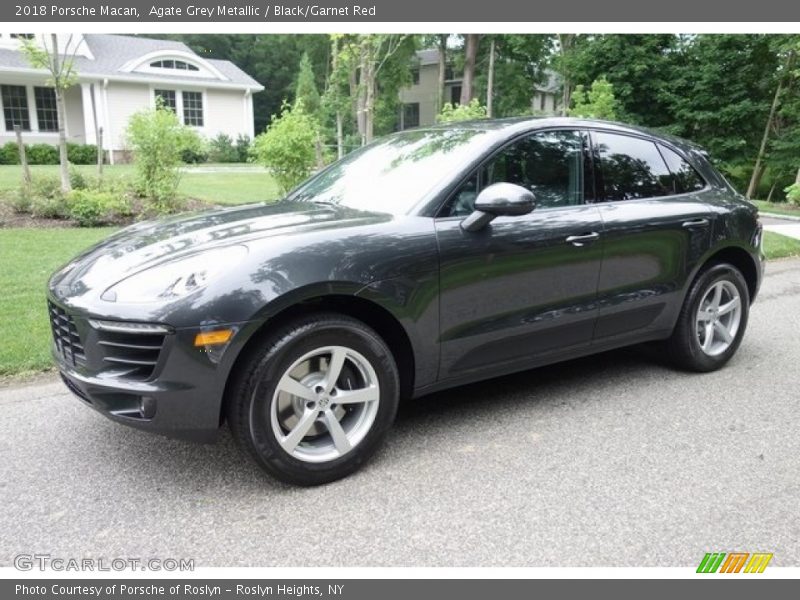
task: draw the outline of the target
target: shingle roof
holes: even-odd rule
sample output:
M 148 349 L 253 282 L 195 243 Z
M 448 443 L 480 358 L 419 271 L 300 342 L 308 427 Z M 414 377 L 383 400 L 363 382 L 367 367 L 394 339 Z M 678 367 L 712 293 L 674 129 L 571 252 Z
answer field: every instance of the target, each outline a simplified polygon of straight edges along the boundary
M 189 76 L 173 72 L 166 74 L 127 72 L 120 70 L 124 65 L 132 60 L 155 51 L 172 50 L 196 54 L 182 42 L 121 35 L 101 34 L 85 34 L 84 39 L 94 57 L 94 60 L 81 56 L 75 56 L 75 69 L 79 75 L 109 77 L 117 75 L 144 81 L 163 80 L 167 81 L 184 80 L 188 82 L 201 82 L 221 84 L 228 83 L 240 86 L 248 86 L 262 88 L 260 84 L 230 61 L 213 59 L 204 59 L 218 69 L 229 81 L 222 81 L 217 78 Z M 0 71 L 3 67 L 26 68 L 30 66 L 23 55 L 19 51 L 8 49 L 0 49 Z

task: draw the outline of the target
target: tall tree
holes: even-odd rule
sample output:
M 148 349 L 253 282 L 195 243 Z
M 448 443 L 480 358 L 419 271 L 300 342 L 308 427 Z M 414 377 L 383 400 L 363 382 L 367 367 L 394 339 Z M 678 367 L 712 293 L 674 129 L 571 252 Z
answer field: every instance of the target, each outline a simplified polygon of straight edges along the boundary
M 302 54 L 299 66 L 294 98 L 296 103 L 302 102 L 305 111 L 310 115 L 317 116 L 320 109 L 320 96 L 310 58 L 307 51 Z
M 477 55 L 481 36 L 478 34 L 464 34 L 464 66 L 463 71 L 460 104 L 465 106 L 468 105 L 475 96 L 475 72 Z
M 444 104 L 446 75 L 447 69 L 447 43 L 449 35 L 445 34 L 437 34 L 438 63 L 437 82 L 437 90 L 436 113 L 440 112 Z
M 59 48 L 58 34 L 51 34 L 48 41 L 47 36 L 43 36 L 38 44 L 36 40 L 25 40 L 22 47 L 27 59 L 33 68 L 46 70 L 49 74 L 47 85 L 53 88 L 56 102 L 58 121 L 58 137 L 61 188 L 64 193 L 71 191 L 71 185 L 69 176 L 66 135 L 66 115 L 64 93 L 77 82 L 77 73 L 74 68 L 74 58 L 82 42 L 80 38 L 75 38 L 70 34 L 67 38 L 63 48 Z

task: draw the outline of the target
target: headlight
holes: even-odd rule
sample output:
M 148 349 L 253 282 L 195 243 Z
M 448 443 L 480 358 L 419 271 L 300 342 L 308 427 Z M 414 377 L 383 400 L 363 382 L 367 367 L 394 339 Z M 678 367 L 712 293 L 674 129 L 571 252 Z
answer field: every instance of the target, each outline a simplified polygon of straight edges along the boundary
M 101 298 L 106 301 L 128 303 L 141 303 L 156 302 L 176 299 L 203 288 L 215 277 L 232 267 L 246 256 L 247 248 L 243 246 L 232 246 L 224 248 L 198 253 L 185 258 L 157 265 L 139 272 L 113 285 L 102 294 Z

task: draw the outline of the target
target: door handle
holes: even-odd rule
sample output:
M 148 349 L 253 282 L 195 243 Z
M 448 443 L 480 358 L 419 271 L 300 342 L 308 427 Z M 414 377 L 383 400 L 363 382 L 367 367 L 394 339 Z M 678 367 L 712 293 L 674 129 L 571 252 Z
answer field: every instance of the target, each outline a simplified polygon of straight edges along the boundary
M 581 247 L 596 240 L 600 237 L 600 234 L 596 232 L 592 232 L 587 234 L 568 236 L 565 241 L 577 247 Z
M 709 225 L 709 220 L 705 218 L 700 218 L 696 219 L 693 219 L 682 223 L 682 227 L 689 229 L 694 228 L 705 227 Z

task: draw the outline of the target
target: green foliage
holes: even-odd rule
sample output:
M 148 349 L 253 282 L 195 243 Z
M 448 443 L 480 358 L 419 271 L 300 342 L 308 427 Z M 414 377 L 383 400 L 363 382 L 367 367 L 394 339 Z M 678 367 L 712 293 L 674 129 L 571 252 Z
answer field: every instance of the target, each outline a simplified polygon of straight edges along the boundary
M 26 145 L 26 154 L 29 165 L 51 165 L 59 163 L 59 155 L 58 148 L 50 144 L 36 143 L 37 144 Z
M 244 163 L 248 161 L 250 154 L 251 146 L 252 142 L 249 136 L 245 134 L 238 134 L 235 145 L 236 155 L 236 162 Z
M 797 206 L 800 207 L 800 183 L 796 182 L 789 186 L 785 189 L 786 197 L 788 201 Z
M 491 45 L 490 41 L 495 40 L 495 64 L 493 104 L 493 117 L 504 117 L 531 114 L 532 91 L 536 86 L 546 83 L 545 68 L 549 60 L 552 45 L 550 36 L 530 34 L 495 34 L 484 36 L 479 47 L 478 66 L 475 82 L 478 98 L 486 98 L 489 53 Z
M 604 76 L 593 82 L 590 90 L 586 91 L 583 85 L 578 85 L 572 95 L 573 107 L 569 109 L 570 116 L 611 120 L 616 119 L 616 111 L 617 103 L 615 98 L 613 85 Z
M 83 227 L 92 227 L 107 223 L 112 223 L 130 212 L 130 207 L 123 196 L 110 191 L 105 191 L 94 189 L 76 189 L 69 193 L 66 199 L 67 215 Z
M 296 86 L 295 87 L 295 104 L 302 103 L 305 111 L 310 115 L 315 116 L 319 113 L 321 102 L 320 95 L 317 87 L 310 57 L 308 52 L 304 52 L 300 60 Z
M 87 177 L 81 171 L 76 168 L 71 166 L 69 170 L 69 176 L 71 188 L 76 190 L 79 189 L 87 189 L 90 185 Z
M 76 165 L 85 165 L 96 164 L 97 160 L 97 146 L 90 144 L 83 144 L 67 143 L 67 154 L 69 162 Z
M 181 124 L 174 112 L 159 106 L 154 109 L 143 110 L 131 116 L 126 132 L 127 139 L 133 153 L 137 177 L 137 192 L 149 201 L 151 209 L 161 214 L 174 211 L 182 207 L 176 192 L 180 180 L 182 159 L 183 152 L 199 152 L 204 142 L 194 130 Z
M 232 138 L 226 134 L 220 133 L 209 141 L 208 146 L 208 158 L 211 162 L 230 163 L 239 161 L 239 151 L 234 145 Z
M 44 176 L 33 176 L 29 190 L 22 189 L 20 194 L 27 194 L 30 213 L 35 217 L 46 218 L 64 218 L 67 213 L 67 209 L 64 196 L 61 190 L 60 178 L 48 175 Z
M 478 99 L 473 99 L 469 104 L 465 105 L 445 103 L 440 114 L 437 117 L 437 122 L 444 123 L 483 119 L 487 118 L 486 108 L 482 105 Z
M 18 144 L 13 141 L 9 141 L 0 147 L 0 164 L 5 165 L 13 165 L 20 164 Z
M 282 191 L 287 192 L 293 188 L 309 176 L 316 162 L 315 144 L 317 140 L 318 123 L 306 113 L 301 102 L 292 107 L 285 104 L 280 116 L 273 116 L 271 124 L 266 131 L 255 138 L 252 150 L 255 160 L 270 170 Z

